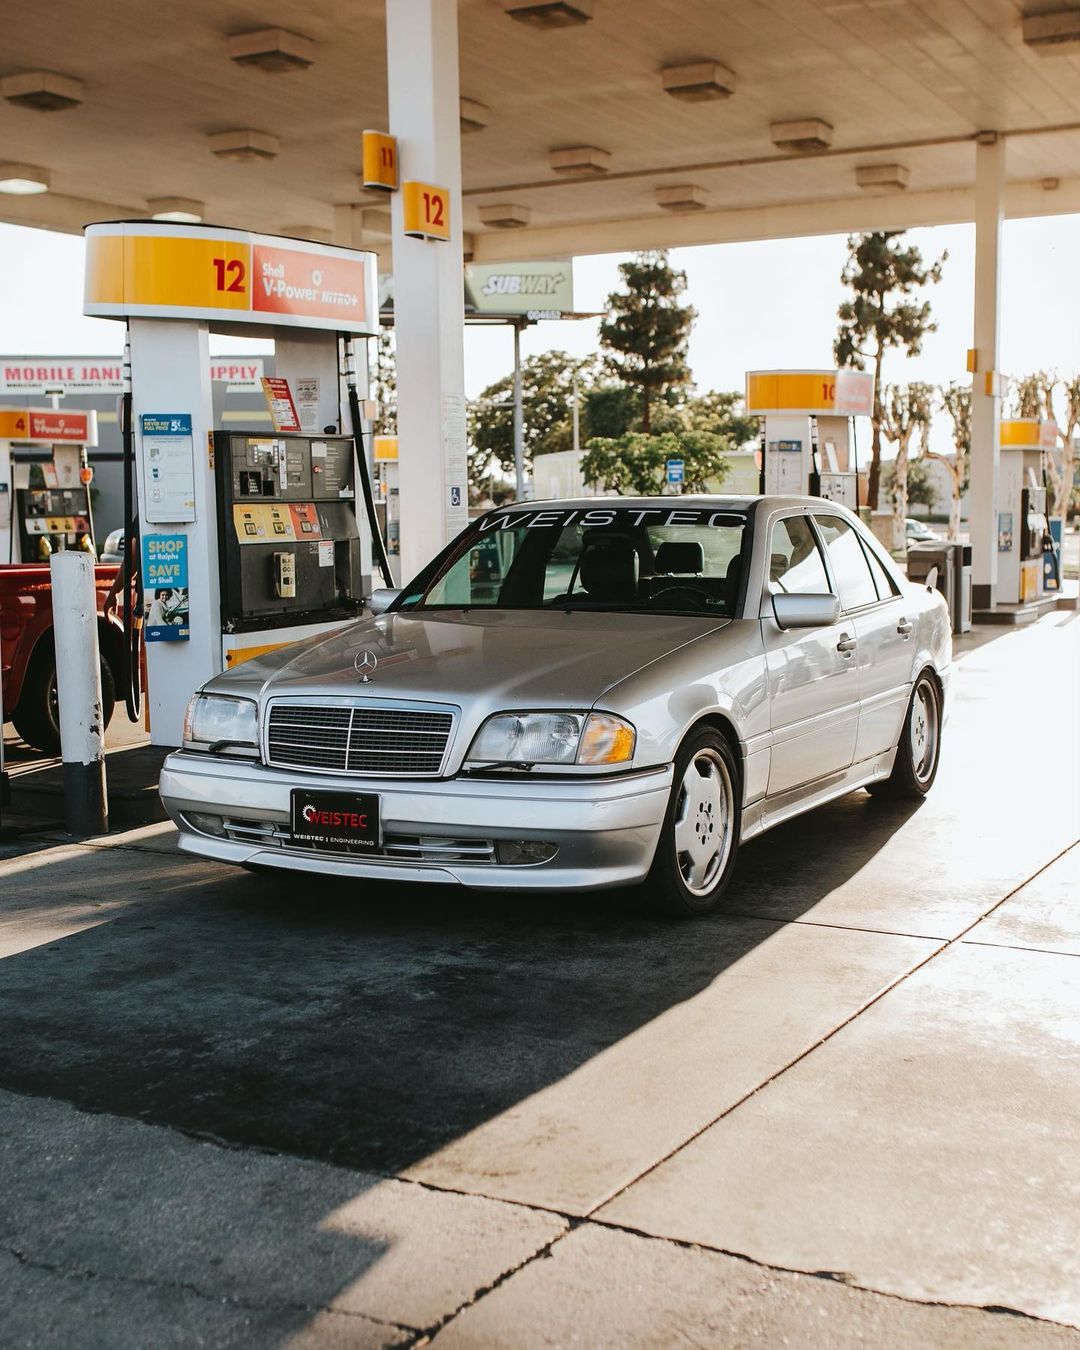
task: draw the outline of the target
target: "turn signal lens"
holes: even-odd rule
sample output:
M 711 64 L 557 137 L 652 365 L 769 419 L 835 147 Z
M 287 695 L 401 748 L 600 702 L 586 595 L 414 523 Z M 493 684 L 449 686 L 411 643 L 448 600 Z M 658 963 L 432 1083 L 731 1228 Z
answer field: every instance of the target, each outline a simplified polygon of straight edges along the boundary
M 583 765 L 600 765 L 624 763 L 632 760 L 636 742 L 636 732 L 631 724 L 613 714 L 594 712 L 589 715 L 580 740 L 576 763 Z

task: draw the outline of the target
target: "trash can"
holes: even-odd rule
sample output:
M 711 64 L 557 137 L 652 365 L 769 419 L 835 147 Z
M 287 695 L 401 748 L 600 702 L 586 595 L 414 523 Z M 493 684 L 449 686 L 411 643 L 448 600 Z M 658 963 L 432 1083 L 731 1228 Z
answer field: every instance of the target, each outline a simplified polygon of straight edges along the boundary
M 945 596 L 949 608 L 953 634 L 968 632 L 971 627 L 971 591 L 972 585 L 971 546 L 944 540 L 938 543 L 927 543 L 908 546 L 908 580 L 925 583 L 932 569 L 937 568 L 936 588 Z

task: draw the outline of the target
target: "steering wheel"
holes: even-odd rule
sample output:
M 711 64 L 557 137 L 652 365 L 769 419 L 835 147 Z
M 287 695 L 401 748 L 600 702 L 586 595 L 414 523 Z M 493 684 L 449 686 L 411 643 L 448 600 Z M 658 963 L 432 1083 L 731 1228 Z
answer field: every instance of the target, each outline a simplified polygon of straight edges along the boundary
M 708 598 L 695 588 L 689 586 L 677 584 L 658 592 L 651 597 L 651 603 L 656 603 L 667 599 L 667 603 L 673 608 L 690 607 L 701 610 L 709 609 Z M 676 600 L 668 599 L 670 597 L 680 597 Z

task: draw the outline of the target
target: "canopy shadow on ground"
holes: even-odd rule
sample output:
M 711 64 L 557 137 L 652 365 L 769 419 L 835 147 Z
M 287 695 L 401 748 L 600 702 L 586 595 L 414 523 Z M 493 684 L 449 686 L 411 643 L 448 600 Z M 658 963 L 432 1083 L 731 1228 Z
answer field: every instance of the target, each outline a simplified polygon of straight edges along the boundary
M 449 887 L 350 884 L 300 874 L 271 879 L 195 864 L 190 885 L 174 874 L 168 892 L 108 922 L 0 961 L 0 1086 L 258 1147 L 394 1174 L 544 1088 L 675 1005 L 694 996 L 782 926 L 776 919 L 721 912 L 710 920 L 682 923 L 652 918 L 616 892 L 577 897 L 526 893 L 475 894 Z M 779 867 L 793 877 L 803 877 L 797 904 L 802 913 L 860 868 L 909 817 L 909 807 L 884 810 L 861 794 L 864 826 L 841 850 L 819 849 L 811 874 L 804 874 L 801 823 L 781 827 L 745 850 L 733 897 L 737 910 L 751 908 L 752 893 Z M 80 864 L 70 859 L 38 872 L 36 885 L 68 903 Z M 138 851 L 116 851 L 116 888 L 141 860 Z M 827 841 L 837 804 L 814 812 L 815 830 Z

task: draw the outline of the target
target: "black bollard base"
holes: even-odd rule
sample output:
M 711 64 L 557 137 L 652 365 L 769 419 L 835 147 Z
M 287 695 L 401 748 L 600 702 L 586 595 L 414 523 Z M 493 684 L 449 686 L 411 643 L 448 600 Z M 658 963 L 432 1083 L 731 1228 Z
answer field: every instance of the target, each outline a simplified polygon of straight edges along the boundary
M 64 761 L 62 768 L 65 822 L 66 830 L 72 834 L 82 837 L 106 833 L 108 829 L 108 808 L 104 760 L 98 760 L 85 764 Z

